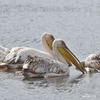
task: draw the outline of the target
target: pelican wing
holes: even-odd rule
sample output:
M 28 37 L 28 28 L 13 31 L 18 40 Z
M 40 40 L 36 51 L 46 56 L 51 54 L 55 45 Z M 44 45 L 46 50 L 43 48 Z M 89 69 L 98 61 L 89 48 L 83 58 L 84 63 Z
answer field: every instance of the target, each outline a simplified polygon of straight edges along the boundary
M 31 57 L 38 56 L 46 58 L 51 58 L 53 57 L 49 56 L 50 55 L 46 53 L 38 50 L 37 49 L 29 48 L 24 48 L 22 49 L 21 49 L 17 51 L 15 51 L 15 50 L 9 53 L 6 57 L 4 61 L 6 63 L 16 63 L 21 62 L 19 63 L 24 63 L 24 62 L 29 55 L 33 56 Z
M 69 68 L 64 64 L 60 62 L 50 59 L 48 59 L 40 57 L 39 58 L 37 57 L 33 57 L 33 61 L 29 59 L 30 61 L 30 64 L 28 64 L 29 62 L 29 60 L 26 65 L 26 62 L 23 66 L 23 70 L 25 68 L 26 71 L 27 69 L 26 68 L 30 69 L 29 70 L 27 73 L 27 71 L 25 72 L 24 70 L 25 75 L 24 73 L 25 77 L 27 75 L 31 75 L 32 77 L 31 73 L 32 75 L 33 73 L 33 78 L 35 73 L 35 76 L 38 75 L 42 74 L 40 75 L 44 76 L 42 75 L 47 76 L 53 76 L 51 77 L 56 76 L 70 75 L 69 74 Z M 31 74 L 29 74 L 30 72 Z

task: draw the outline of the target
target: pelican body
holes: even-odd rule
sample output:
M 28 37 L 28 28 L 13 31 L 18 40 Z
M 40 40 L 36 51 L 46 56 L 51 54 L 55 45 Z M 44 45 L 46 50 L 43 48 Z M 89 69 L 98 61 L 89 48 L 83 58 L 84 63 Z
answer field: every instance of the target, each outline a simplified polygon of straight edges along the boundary
M 92 54 L 88 56 L 84 62 L 80 62 L 82 63 L 84 68 L 85 68 L 87 72 L 92 72 L 96 71 L 100 72 L 100 54 Z
M 24 62 L 29 54 L 30 55 L 33 57 L 38 55 L 38 56 L 46 58 L 52 58 L 48 53 L 32 48 L 26 48 L 28 47 L 21 49 L 16 52 L 15 51 L 8 54 L 4 60 L 4 62 L 6 62 L 10 64 L 12 63 L 12 64 L 16 63 L 14 64 L 19 63 L 24 63 Z
M 65 64 L 64 64 L 58 61 L 52 59 L 48 59 L 41 57 L 36 56 L 34 57 L 28 56 L 24 63 L 23 68 L 23 75 L 26 77 L 30 78 L 34 78 L 38 77 L 36 78 L 44 77 L 42 78 L 47 77 L 52 77 L 65 76 L 69 75 L 69 68 L 65 66 L 67 65 Z

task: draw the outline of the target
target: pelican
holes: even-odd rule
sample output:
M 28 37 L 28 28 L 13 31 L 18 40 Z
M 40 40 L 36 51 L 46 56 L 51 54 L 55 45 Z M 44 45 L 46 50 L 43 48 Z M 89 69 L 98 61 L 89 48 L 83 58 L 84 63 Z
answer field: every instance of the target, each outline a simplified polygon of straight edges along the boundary
M 100 54 L 91 54 L 85 59 L 86 60 L 80 63 L 82 63 L 82 67 L 86 69 L 86 71 L 90 73 L 91 72 L 96 72 L 94 71 L 100 72 Z
M 72 55 L 71 56 L 73 56 L 73 59 L 69 56 L 63 56 L 66 58 L 67 57 L 67 59 L 71 62 L 73 63 L 71 64 L 75 64 L 73 65 L 77 66 L 76 62 L 74 61 L 77 61 L 80 66 L 81 67 L 75 67 L 77 68 L 75 69 L 79 68 L 77 69 L 83 72 L 83 73 L 87 73 L 94 72 L 95 71 L 100 72 L 100 54 L 92 54 L 88 56 L 85 60 L 86 61 L 82 61 L 82 62 L 71 52 L 68 48 L 68 52 Z M 59 51 L 64 51 L 60 53 L 63 55 L 67 55 L 65 49 L 59 48 L 58 47 Z M 56 51 L 55 53 L 57 53 Z M 55 49 L 56 49 L 56 48 L 55 47 Z
M 3 62 L 3 63 L 0 64 L 1 66 L 5 66 L 5 65 L 9 67 L 7 68 L 22 68 L 22 66 L 24 62 L 29 55 L 33 56 L 31 57 L 37 56 L 45 58 L 54 59 L 62 61 L 55 56 L 55 52 L 53 51 L 53 47 L 52 46 L 53 42 L 55 39 L 52 34 L 48 33 L 44 33 L 42 36 L 42 42 L 43 48 L 44 48 L 46 52 L 41 51 L 33 48 L 23 47 L 18 47 L 12 48 L 12 50 L 10 52 L 5 58 Z M 71 65 L 71 64 L 69 60 L 68 61 L 66 57 L 66 62 L 64 63 L 67 63 L 70 67 Z
M 81 66 L 81 64 L 77 58 L 76 57 L 68 48 L 63 40 L 57 39 L 55 41 L 54 39 L 53 46 L 53 50 L 55 54 L 55 56 L 62 62 L 56 61 L 58 60 L 50 59 L 48 57 L 48 59 L 41 57 L 36 56 L 34 57 L 28 56 L 24 63 L 23 68 L 23 75 L 26 77 L 32 77 L 30 78 L 39 77 L 51 77 L 60 76 L 64 76 L 69 75 L 69 67 L 66 61 L 68 60 L 75 65 L 77 69 L 81 71 L 83 74 L 84 72 L 84 71 Z

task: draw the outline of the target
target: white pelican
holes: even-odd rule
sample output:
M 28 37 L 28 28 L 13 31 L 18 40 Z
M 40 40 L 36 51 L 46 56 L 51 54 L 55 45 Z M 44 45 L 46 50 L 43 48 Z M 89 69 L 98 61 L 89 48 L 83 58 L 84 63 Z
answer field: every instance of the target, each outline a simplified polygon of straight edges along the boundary
M 69 59 L 76 66 L 78 65 L 74 62 L 77 61 L 80 66 L 80 68 L 77 69 L 81 69 L 85 73 L 85 72 L 88 73 L 88 72 L 94 72 L 94 71 L 100 72 L 100 54 L 92 54 L 87 57 L 86 60 L 82 62 L 79 61 L 79 59 L 68 49 L 69 51 L 68 52 L 70 52 L 71 55 L 73 56 L 73 59 L 71 57 L 68 56 L 64 56 L 67 57 L 67 59 Z M 58 48 L 60 51 L 63 51 L 63 52 L 61 52 L 62 55 L 67 55 L 65 49 L 62 49 L 62 48 Z M 54 52 L 57 53 L 57 52 Z M 61 57 L 60 58 L 61 58 Z M 76 67 L 77 68 L 77 67 Z
M 1 66 L 5 65 L 3 66 L 7 65 L 9 69 L 10 68 L 22 68 L 22 65 L 28 56 L 29 55 L 33 56 L 31 57 L 37 56 L 47 58 L 51 58 L 49 59 L 53 58 L 58 60 L 60 59 L 56 58 L 56 57 L 53 50 L 52 45 L 52 44 L 55 39 L 52 34 L 48 33 L 44 33 L 42 36 L 42 44 L 44 48 L 46 51 L 46 52 L 41 51 L 33 48 L 23 47 L 17 47 L 13 48 L 10 52 L 5 58 L 2 64 L 1 65 Z M 67 62 L 70 67 L 71 64 L 67 59 L 66 57 L 66 64 Z
M 64 76 L 69 74 L 69 67 L 67 63 L 66 64 L 66 59 L 70 59 L 68 60 L 70 61 L 75 65 L 77 69 L 81 71 L 83 74 L 84 72 L 84 71 L 81 67 L 81 63 L 79 61 L 72 53 L 68 48 L 64 42 L 63 40 L 54 40 L 53 45 L 53 51 L 54 51 L 56 56 L 59 60 L 63 62 L 64 63 L 59 62 L 59 61 L 52 59 L 48 59 L 41 57 L 37 57 L 39 56 L 34 57 L 28 56 L 25 62 L 24 61 L 23 70 L 23 75 L 26 77 L 51 77 L 60 76 Z
M 23 47 L 15 47 L 11 49 L 9 54 L 7 55 L 3 61 L 4 62 L 0 64 L 0 66 L 6 65 L 10 68 L 11 67 L 12 68 L 16 68 L 22 66 L 22 65 L 27 57 L 29 55 L 33 56 L 33 57 L 38 55 L 38 56 L 42 57 L 40 56 L 48 58 L 52 58 L 53 53 L 52 52 L 52 44 L 54 40 L 53 34 L 52 36 L 50 33 L 44 33 L 42 36 L 42 42 L 43 46 L 46 50 L 48 52 L 44 52 L 33 48 Z M 49 55 L 50 54 L 52 55 Z
M 83 66 L 82 67 L 86 69 L 87 72 L 94 72 L 95 71 L 100 72 L 100 54 L 92 54 L 88 56 L 85 60 L 86 61 L 81 62 Z

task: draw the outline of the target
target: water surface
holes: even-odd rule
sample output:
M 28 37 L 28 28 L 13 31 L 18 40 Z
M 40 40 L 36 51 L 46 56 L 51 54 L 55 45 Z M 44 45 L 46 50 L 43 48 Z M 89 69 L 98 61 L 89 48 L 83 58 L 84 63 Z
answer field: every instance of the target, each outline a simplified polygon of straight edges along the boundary
M 60 38 L 64 40 L 65 41 L 67 45 L 72 51 L 81 61 L 85 59 L 89 54 L 94 53 L 99 53 L 100 51 L 100 1 L 98 0 L 48 0 L 13 0 L 0 0 L 0 44 L 8 48 L 11 48 L 17 46 L 24 46 L 36 48 L 42 50 L 43 50 L 41 44 L 40 37 L 43 32 L 49 32 L 53 34 L 56 38 Z M 69 77 L 54 78 L 46 79 L 35 79 L 27 80 L 20 74 L 13 72 L 0 72 L 0 100 L 33 100 L 95 100 L 99 100 L 100 96 L 100 73 L 97 73 L 89 75 L 81 75 L 81 73 L 75 70 L 74 65 L 70 70 L 71 72 Z

